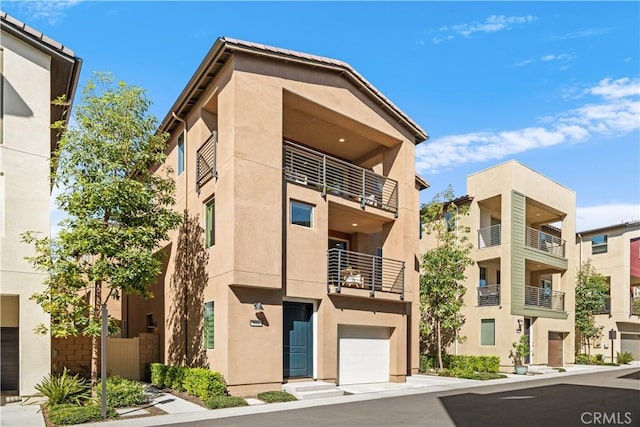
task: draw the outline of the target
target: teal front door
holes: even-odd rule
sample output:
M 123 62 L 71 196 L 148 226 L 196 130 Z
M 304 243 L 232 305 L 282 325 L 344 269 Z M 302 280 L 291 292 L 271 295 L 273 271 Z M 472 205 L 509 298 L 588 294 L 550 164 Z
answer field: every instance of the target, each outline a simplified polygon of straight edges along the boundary
M 284 317 L 283 340 L 284 349 L 283 365 L 285 378 L 302 377 L 312 377 L 313 373 L 313 331 L 312 324 L 313 304 L 307 303 L 283 302 Z

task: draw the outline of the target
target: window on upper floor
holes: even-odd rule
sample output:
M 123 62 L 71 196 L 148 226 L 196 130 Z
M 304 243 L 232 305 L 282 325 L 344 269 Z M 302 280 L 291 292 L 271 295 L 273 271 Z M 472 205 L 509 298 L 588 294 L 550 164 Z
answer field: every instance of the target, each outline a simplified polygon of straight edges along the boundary
M 591 237 L 592 251 L 592 255 L 598 254 L 607 253 L 608 249 L 608 241 L 606 233 L 605 235 L 599 235 Z
M 486 287 L 487 285 L 487 269 L 484 267 L 479 267 L 479 286 L 482 287 Z
M 215 245 L 215 197 L 205 203 L 205 245 L 207 248 Z
M 204 308 L 203 312 L 204 316 L 204 341 L 206 349 L 214 349 L 215 345 L 214 336 L 214 301 L 209 301 L 204 304 Z
M 296 225 L 309 228 L 313 228 L 313 216 L 314 206 L 309 204 L 297 201 L 291 200 L 290 205 L 290 223 Z
M 185 152 L 184 135 L 184 131 L 178 136 L 177 149 L 177 157 L 178 155 L 177 164 L 177 175 L 181 175 L 184 171 L 185 165 Z
M 455 216 L 450 212 L 445 212 L 444 215 L 444 219 L 445 223 L 446 231 L 450 232 L 451 231 L 455 231 L 457 223 Z

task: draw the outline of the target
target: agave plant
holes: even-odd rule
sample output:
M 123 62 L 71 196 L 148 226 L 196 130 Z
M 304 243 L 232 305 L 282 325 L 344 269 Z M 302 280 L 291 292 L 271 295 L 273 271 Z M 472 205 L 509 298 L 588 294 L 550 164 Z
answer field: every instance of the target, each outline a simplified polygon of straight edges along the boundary
M 41 383 L 36 385 L 35 388 L 41 396 L 47 397 L 48 401 L 44 405 L 48 407 L 60 404 L 72 404 L 81 405 L 87 401 L 90 397 L 90 388 L 85 379 L 81 378 L 77 375 L 72 376 L 65 367 L 61 374 L 51 374 L 44 378 Z

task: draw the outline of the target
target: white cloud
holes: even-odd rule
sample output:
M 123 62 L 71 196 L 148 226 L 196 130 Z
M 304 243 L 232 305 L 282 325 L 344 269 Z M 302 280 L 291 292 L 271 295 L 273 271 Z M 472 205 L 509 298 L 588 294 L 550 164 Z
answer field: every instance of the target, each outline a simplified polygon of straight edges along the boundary
M 603 35 L 608 33 L 612 30 L 609 28 L 594 28 L 574 32 L 566 33 L 561 35 L 555 36 L 550 37 L 551 40 L 567 40 Z
M 25 1 L 19 2 L 19 8 L 26 14 L 30 15 L 32 21 L 43 20 L 53 25 L 60 21 L 65 15 L 65 10 L 82 2 L 84 0 L 63 0 L 35 1 L 29 0 Z
M 600 102 L 588 103 L 557 115 L 544 117 L 541 121 L 541 126 L 505 131 L 480 131 L 463 134 L 444 136 L 418 146 L 416 153 L 416 168 L 420 173 L 433 174 L 456 165 L 502 158 L 529 150 L 564 144 L 581 142 L 593 137 L 610 137 L 629 133 L 640 128 L 640 102 L 638 98 L 640 91 L 640 79 L 621 78 L 617 80 L 605 79 L 595 86 L 586 90 L 584 94 L 598 97 Z
M 436 30 L 440 35 L 432 38 L 432 42 L 436 44 L 455 38 L 456 36 L 460 36 L 469 38 L 473 33 L 492 33 L 510 29 L 514 26 L 536 21 L 537 17 L 531 15 L 523 16 L 517 16 L 491 15 L 482 22 L 475 21 L 471 23 L 460 24 L 448 26 L 442 26 Z
M 579 232 L 619 224 L 625 222 L 636 220 L 640 220 L 640 205 L 636 204 L 625 204 L 617 203 L 612 204 L 583 207 L 578 207 L 576 213 L 576 230 Z
M 552 62 L 554 61 L 567 64 L 566 63 L 576 58 L 574 54 L 563 53 L 561 54 L 547 54 L 542 56 L 538 59 L 533 58 L 524 60 L 513 64 L 514 67 L 520 67 L 528 65 L 538 61 L 547 62 Z M 561 69 L 564 69 L 566 66 L 561 66 Z

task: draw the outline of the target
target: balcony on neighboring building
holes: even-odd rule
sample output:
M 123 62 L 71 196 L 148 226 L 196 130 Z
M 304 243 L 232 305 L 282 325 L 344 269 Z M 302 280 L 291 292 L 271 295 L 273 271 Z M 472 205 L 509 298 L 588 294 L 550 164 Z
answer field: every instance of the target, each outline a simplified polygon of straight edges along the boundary
M 563 258 L 565 257 L 565 241 L 559 237 L 553 235 L 530 227 L 525 227 L 525 242 L 526 246 L 551 254 Z
M 479 229 L 478 232 L 478 248 L 480 249 L 493 246 L 497 246 L 501 244 L 501 224 L 497 224 L 492 226 Z
M 640 316 L 640 297 L 634 297 L 632 298 L 631 299 L 630 310 L 630 314 L 636 316 Z
M 360 289 L 368 291 L 368 296 L 374 297 L 377 292 L 400 294 L 400 300 L 404 299 L 404 262 L 367 254 L 333 248 L 328 250 L 328 292 L 333 285 L 337 294 L 345 287 Z
M 478 306 L 493 306 L 500 305 L 500 285 L 493 285 L 481 286 L 477 288 L 478 296 Z
M 284 178 L 289 182 L 300 185 L 319 191 L 324 195 L 330 194 L 358 203 L 363 210 L 369 207 L 393 213 L 397 218 L 398 210 L 398 182 L 356 165 L 291 142 L 284 142 Z
M 541 308 L 551 310 L 564 311 L 565 292 L 555 291 L 549 288 L 529 286 L 525 285 L 524 302 L 526 307 Z

